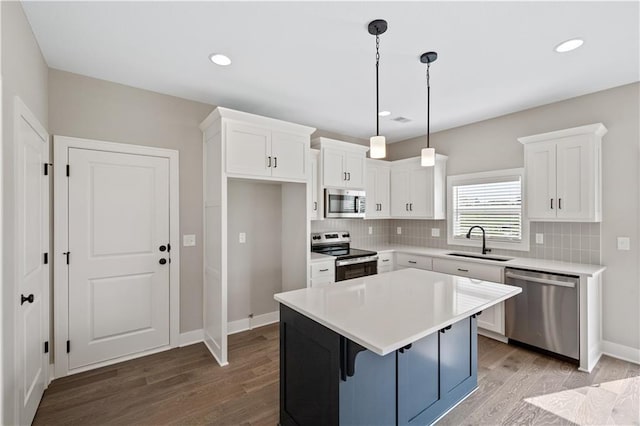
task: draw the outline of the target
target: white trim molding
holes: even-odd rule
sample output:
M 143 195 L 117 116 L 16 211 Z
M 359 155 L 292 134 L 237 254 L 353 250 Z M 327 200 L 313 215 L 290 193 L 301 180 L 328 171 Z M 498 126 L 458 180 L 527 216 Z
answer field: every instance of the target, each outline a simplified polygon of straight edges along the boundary
M 233 334 L 249 330 L 263 326 L 279 322 L 279 311 L 272 312 L 255 316 L 253 318 L 249 318 L 233 321 L 228 322 L 228 335 Z
M 640 349 L 635 348 L 631 347 L 608 341 L 602 340 L 602 354 L 610 356 L 621 360 L 626 361 L 637 364 L 640 364 Z
M 65 265 L 66 261 L 64 254 L 68 246 L 68 189 L 65 166 L 68 162 L 68 152 L 70 148 L 75 148 L 167 158 L 169 162 L 169 216 L 170 220 L 169 241 L 171 245 L 171 261 L 169 291 L 170 296 L 169 309 L 170 336 L 168 345 L 77 369 L 70 370 L 66 350 L 66 342 L 68 338 L 68 268 L 55 266 L 53 291 L 54 301 L 54 331 L 55 377 L 57 378 L 76 373 L 178 347 L 180 343 L 180 237 L 179 222 L 179 152 L 176 150 L 137 145 L 94 140 L 62 136 L 54 136 L 54 254 L 52 258 L 54 265 Z
M 179 341 L 179 347 L 183 347 L 202 342 L 204 341 L 204 329 L 198 329 L 196 330 L 189 331 L 180 334 Z

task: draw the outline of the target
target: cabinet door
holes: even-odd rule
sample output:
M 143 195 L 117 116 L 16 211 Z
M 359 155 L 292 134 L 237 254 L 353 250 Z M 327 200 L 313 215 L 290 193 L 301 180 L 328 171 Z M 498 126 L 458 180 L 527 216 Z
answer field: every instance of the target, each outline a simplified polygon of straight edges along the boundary
M 271 131 L 267 129 L 236 123 L 228 123 L 226 126 L 225 145 L 226 151 L 226 169 L 227 173 L 253 176 L 270 176 L 272 170 L 269 166 L 269 158 L 271 155 Z
M 377 171 L 375 176 L 376 182 L 376 201 L 379 205 L 380 210 L 378 212 L 379 217 L 390 217 L 390 169 L 386 167 L 380 167 Z
M 451 325 L 451 329 L 439 332 L 440 340 L 440 374 L 441 398 L 446 398 L 447 394 L 451 392 L 459 385 L 472 376 L 473 372 L 472 367 L 472 359 L 471 346 L 472 340 L 471 319 L 467 318 Z
M 556 217 L 557 200 L 556 199 L 556 146 L 555 142 L 529 144 L 525 146 L 526 199 L 527 203 L 528 215 L 530 219 L 552 219 Z
M 320 210 L 319 188 L 318 181 L 318 168 L 319 152 L 315 151 L 312 151 L 310 157 L 310 180 L 309 180 L 311 187 L 311 200 L 309 208 L 309 216 L 311 220 L 316 220 L 321 219 Z
M 288 179 L 292 179 L 307 180 L 307 160 L 309 152 L 309 141 L 306 137 L 299 135 L 277 132 L 273 132 L 271 141 L 272 171 L 272 176 Z
M 345 187 L 346 181 L 344 167 L 344 154 L 342 151 L 328 148 L 322 150 L 322 159 L 323 181 L 324 186 L 329 187 Z
M 505 335 L 505 322 L 504 301 L 498 304 L 483 310 L 482 314 L 477 317 L 477 326 L 486 330 L 492 331 L 501 335 Z
M 347 174 L 346 187 L 356 189 L 365 189 L 365 175 L 366 165 L 365 167 L 366 158 L 364 154 L 360 153 L 353 153 L 347 152 L 343 155 L 345 159 L 344 164 L 344 170 Z
M 365 190 L 366 192 L 366 205 L 365 212 L 366 218 L 375 218 L 380 216 L 379 208 L 378 195 L 377 178 L 378 168 L 374 166 L 369 165 L 367 168 L 367 174 Z
M 593 144 L 582 135 L 564 138 L 558 142 L 556 147 L 557 205 L 557 218 L 580 220 L 588 220 L 593 218 L 596 211 L 590 207 L 595 205 L 592 194 L 596 184 L 595 180 L 596 170 L 590 165 L 595 164 Z
M 410 210 L 409 215 L 413 217 L 433 217 L 433 167 L 420 167 L 411 171 L 411 182 L 410 189 L 411 193 L 410 198 Z
M 391 173 L 391 217 L 406 217 L 410 215 L 408 207 L 410 195 L 411 174 L 410 170 L 402 168 L 392 168 Z
M 420 415 L 439 400 L 438 379 L 439 375 L 438 368 L 438 333 L 434 333 L 412 344 L 411 348 L 397 353 L 397 389 L 398 411 L 398 425 L 411 424 L 413 420 L 417 420 Z

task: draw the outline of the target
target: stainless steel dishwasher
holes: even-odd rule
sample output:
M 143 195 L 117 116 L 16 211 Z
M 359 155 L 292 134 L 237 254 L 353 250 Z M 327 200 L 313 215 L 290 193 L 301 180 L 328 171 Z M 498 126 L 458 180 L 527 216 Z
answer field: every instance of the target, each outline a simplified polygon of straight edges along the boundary
M 579 361 L 579 278 L 574 276 L 560 275 L 521 269 L 505 268 L 505 284 L 521 287 L 523 292 L 507 300 L 505 305 L 506 313 L 506 336 L 511 340 L 536 347 L 574 359 Z

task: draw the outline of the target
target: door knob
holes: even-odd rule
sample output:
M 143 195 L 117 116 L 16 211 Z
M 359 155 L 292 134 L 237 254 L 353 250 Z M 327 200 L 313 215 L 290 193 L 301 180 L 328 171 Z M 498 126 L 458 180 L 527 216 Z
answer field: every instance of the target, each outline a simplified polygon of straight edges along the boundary
M 22 306 L 25 302 L 32 303 L 34 302 L 34 296 L 35 295 L 31 294 L 30 295 L 26 297 L 23 295 L 21 295 L 21 304 Z
M 167 263 L 167 260 L 165 258 L 161 258 L 159 261 L 160 264 L 163 265 Z
M 166 251 L 167 247 L 165 245 L 161 245 L 159 248 L 160 251 L 162 252 Z

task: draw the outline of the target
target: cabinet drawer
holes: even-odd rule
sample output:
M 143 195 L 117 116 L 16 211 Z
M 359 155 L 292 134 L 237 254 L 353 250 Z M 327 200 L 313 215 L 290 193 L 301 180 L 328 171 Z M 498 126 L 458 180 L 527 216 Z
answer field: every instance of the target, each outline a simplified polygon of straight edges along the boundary
M 432 270 L 432 258 L 424 256 L 407 254 L 405 253 L 396 253 L 396 263 L 398 266 L 428 270 Z
M 393 268 L 393 252 L 384 252 L 382 253 L 378 253 L 378 269 L 383 268 L 389 267 Z
M 499 266 L 481 264 L 470 262 L 466 262 L 454 260 L 437 258 L 433 260 L 433 271 L 455 275 L 468 277 L 476 279 L 501 283 L 503 282 L 503 274 L 504 268 Z
M 335 274 L 335 265 L 334 261 L 327 261 L 325 262 L 319 262 L 311 264 L 311 278 L 313 279 L 321 277 L 329 276 L 333 278 Z

